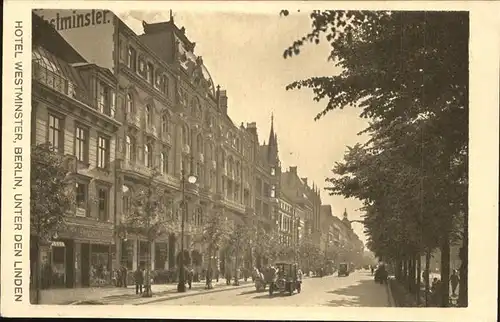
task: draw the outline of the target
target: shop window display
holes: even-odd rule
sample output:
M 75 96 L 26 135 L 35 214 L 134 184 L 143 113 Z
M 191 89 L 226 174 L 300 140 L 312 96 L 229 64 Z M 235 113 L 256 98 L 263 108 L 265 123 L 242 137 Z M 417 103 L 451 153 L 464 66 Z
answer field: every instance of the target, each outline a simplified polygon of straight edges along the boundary
M 90 273 L 90 286 L 99 286 L 108 285 L 111 283 L 110 264 L 109 247 L 107 246 L 102 247 L 98 246 L 93 246 L 92 248 Z

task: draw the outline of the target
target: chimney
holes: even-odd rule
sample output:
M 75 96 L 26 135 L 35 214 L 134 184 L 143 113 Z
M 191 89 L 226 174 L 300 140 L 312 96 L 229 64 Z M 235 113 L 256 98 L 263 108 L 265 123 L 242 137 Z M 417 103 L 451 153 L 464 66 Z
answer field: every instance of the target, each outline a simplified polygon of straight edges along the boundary
M 308 183 L 308 178 L 306 177 L 302 178 L 301 178 L 303 182 L 304 182 L 307 187 Z
M 295 174 L 297 174 L 297 166 L 290 166 L 289 168 L 289 172 Z
M 246 127 L 248 132 L 249 131 L 252 135 L 257 136 L 257 129 L 256 122 L 251 122 L 246 124 L 248 125 Z
M 222 111 L 226 114 L 227 114 L 227 110 L 228 106 L 227 101 L 228 99 L 226 90 L 220 90 L 219 102 L 219 106 Z

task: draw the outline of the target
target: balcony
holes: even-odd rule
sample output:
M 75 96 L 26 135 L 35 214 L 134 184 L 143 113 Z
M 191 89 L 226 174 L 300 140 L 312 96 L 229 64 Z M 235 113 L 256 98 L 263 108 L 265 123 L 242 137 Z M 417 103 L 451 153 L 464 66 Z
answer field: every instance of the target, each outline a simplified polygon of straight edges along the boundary
M 151 124 L 147 124 L 146 127 L 146 133 L 147 133 L 154 136 L 154 137 L 158 137 L 158 132 L 156 126 Z
M 127 117 L 127 122 L 128 124 L 133 126 L 137 128 L 140 128 L 141 119 L 139 115 L 140 114 L 128 114 Z
M 231 209 L 240 213 L 246 213 L 246 206 L 242 204 L 239 202 L 225 198 L 224 201 L 225 206 L 230 209 Z
M 119 163 L 119 169 L 125 171 L 133 172 L 148 176 L 152 175 L 152 169 L 138 162 L 136 162 L 128 160 L 121 160 Z

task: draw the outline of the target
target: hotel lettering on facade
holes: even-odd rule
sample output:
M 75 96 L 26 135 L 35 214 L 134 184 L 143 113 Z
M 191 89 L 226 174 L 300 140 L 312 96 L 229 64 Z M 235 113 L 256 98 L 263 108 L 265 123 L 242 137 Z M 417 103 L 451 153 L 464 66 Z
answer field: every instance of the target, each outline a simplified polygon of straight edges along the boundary
M 303 180 L 296 181 L 297 173 L 282 172 L 278 152 L 278 140 L 272 124 L 267 144 L 260 144 L 255 121 L 235 126 L 228 115 L 228 97 L 226 91 L 215 85 L 201 57 L 194 54 L 195 44 L 186 37 L 184 28 L 178 28 L 172 20 L 154 24 L 143 23 L 144 33 L 138 36 L 110 11 L 84 10 L 55 10 L 39 9 L 33 13 L 33 73 L 32 144 L 50 143 L 68 159 L 68 170 L 75 183 L 76 207 L 68 216 L 68 228 L 42 250 L 42 261 L 52 272 L 52 284 L 64 287 L 94 286 L 110 283 L 113 270 L 124 264 L 131 272 L 151 258 L 154 270 L 174 269 L 181 242 L 174 231 L 150 245 L 140 236 L 135 236 L 120 229 L 122 220 L 130 208 L 131 194 L 137 186 L 146 183 L 155 168 L 162 173 L 156 180 L 171 196 L 167 203 L 174 213 L 179 213 L 181 198 L 181 169 L 198 176 L 198 182 L 186 188 L 188 211 L 185 244 L 194 267 L 201 270 L 207 261 L 205 247 L 193 238 L 209 212 L 220 212 L 231 222 L 258 225 L 267 230 L 278 228 L 284 236 L 282 242 L 290 244 L 292 239 L 297 240 L 301 226 L 320 240 L 320 201 L 318 189 L 309 188 Z M 64 16 L 76 19 L 70 28 L 59 28 Z M 219 268 L 232 267 L 220 255 Z M 254 258 L 244 264 L 250 267 L 263 259 Z M 89 16 L 89 23 L 77 21 Z M 293 214 L 289 205 L 284 209 L 285 203 L 294 205 Z

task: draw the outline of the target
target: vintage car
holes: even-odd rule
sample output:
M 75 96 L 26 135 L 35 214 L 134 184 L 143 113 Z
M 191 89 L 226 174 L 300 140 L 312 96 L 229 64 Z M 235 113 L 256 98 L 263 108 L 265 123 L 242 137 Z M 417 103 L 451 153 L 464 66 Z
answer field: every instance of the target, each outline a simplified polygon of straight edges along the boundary
M 339 265 L 338 272 L 338 276 L 349 276 L 350 272 L 349 265 L 348 263 L 340 263 Z
M 288 295 L 292 295 L 296 289 L 299 294 L 301 291 L 302 278 L 298 272 L 298 268 L 297 264 L 290 263 L 286 262 L 279 262 L 275 264 L 276 275 L 275 273 L 273 280 L 269 284 L 269 295 L 272 296 L 274 292 L 284 293 L 288 293 Z

